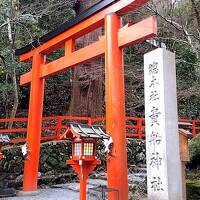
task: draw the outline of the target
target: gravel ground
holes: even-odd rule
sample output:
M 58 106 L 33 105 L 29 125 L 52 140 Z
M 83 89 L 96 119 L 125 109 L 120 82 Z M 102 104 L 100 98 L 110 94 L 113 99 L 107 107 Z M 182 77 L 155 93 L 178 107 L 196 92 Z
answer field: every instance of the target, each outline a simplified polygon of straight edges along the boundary
M 28 196 L 24 197 L 20 196 L 7 198 L 1 198 L 1 200 L 78 200 L 79 198 L 79 193 L 68 189 L 56 188 L 50 189 L 43 189 L 39 190 L 39 194 L 35 196 Z

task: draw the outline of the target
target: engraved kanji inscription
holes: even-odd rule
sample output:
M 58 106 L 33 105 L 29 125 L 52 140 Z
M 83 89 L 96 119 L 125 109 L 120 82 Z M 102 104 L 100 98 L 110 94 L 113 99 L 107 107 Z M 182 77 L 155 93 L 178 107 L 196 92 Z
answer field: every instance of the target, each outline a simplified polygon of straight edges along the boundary
M 156 77 L 154 76 L 152 76 L 152 78 L 150 82 L 149 88 L 155 88 L 158 84 L 159 86 L 159 82 L 158 82 Z
M 149 117 L 151 121 L 151 126 L 157 125 L 161 125 L 159 123 L 159 117 L 161 114 L 161 113 L 158 108 L 157 109 L 154 105 L 151 111 L 151 115 Z
M 163 160 L 160 155 L 159 152 L 153 152 L 150 157 L 150 166 L 152 167 L 156 167 L 159 171 L 159 167 L 162 165 L 162 160 Z
M 151 92 L 150 96 L 149 101 L 153 101 L 151 102 L 158 100 L 159 100 L 159 95 L 157 91 L 158 90 L 155 90 L 151 91 Z
M 163 184 L 160 177 L 153 177 L 151 183 L 151 187 L 155 192 L 160 191 L 164 191 L 163 186 L 162 188 Z
M 149 69 L 148 67 L 149 73 L 149 75 L 156 74 L 158 74 L 158 62 L 153 62 L 153 64 L 149 64 Z

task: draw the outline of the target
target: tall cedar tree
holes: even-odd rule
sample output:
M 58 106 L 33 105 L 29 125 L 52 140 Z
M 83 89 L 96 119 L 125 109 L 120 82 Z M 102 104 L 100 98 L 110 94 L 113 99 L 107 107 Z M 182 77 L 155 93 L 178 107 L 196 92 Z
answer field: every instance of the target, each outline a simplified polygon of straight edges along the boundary
M 102 115 L 102 108 L 103 94 L 102 81 L 103 77 L 102 73 L 103 69 L 100 57 L 98 58 L 86 63 L 76 67 L 73 71 L 72 88 L 71 101 L 69 111 L 69 115 L 79 116 L 83 116 L 96 117 Z M 86 46 L 91 43 L 97 41 L 102 31 L 101 27 L 100 28 L 82 37 L 76 41 L 76 49 Z M 79 14 L 85 10 L 96 4 L 100 0 L 79 0 L 77 4 L 76 9 L 77 14 Z

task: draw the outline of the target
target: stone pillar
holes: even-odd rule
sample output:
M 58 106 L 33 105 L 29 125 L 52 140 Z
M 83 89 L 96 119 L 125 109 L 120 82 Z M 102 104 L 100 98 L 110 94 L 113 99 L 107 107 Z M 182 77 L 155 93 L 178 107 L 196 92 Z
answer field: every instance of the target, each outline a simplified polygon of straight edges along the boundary
M 145 113 L 146 135 L 147 165 L 147 175 L 148 197 L 149 200 L 182 200 L 182 185 L 181 166 L 179 144 L 178 124 L 177 107 L 176 77 L 175 54 L 168 51 L 165 49 L 159 48 L 144 55 L 144 65 L 145 87 Z

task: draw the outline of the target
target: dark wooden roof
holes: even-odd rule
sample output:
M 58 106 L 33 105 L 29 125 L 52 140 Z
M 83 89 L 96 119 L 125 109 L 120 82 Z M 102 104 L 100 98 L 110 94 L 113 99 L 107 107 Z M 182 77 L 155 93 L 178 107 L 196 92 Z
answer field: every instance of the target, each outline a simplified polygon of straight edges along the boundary
M 29 44 L 22 48 L 16 50 L 15 53 L 17 55 L 21 55 L 28 52 L 53 38 L 71 28 L 77 24 L 83 21 L 93 15 L 105 8 L 107 7 L 118 0 L 103 0 L 101 1 L 90 8 L 86 10 L 82 13 L 70 21 L 68 22 L 66 22 L 56 29 L 48 33 L 41 37 Z
M 102 127 L 98 126 L 93 125 L 95 126 L 85 124 L 71 123 L 70 125 L 70 129 L 69 131 L 76 134 L 74 135 L 76 138 L 77 134 L 80 138 L 88 138 L 105 139 L 109 139 L 110 136 L 105 133 L 101 128 Z

